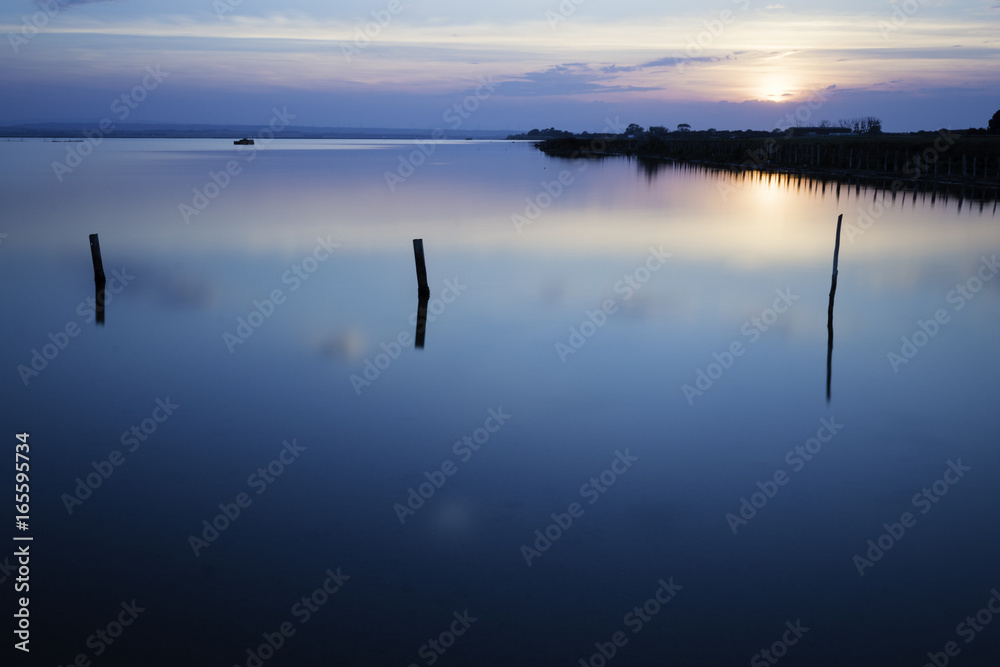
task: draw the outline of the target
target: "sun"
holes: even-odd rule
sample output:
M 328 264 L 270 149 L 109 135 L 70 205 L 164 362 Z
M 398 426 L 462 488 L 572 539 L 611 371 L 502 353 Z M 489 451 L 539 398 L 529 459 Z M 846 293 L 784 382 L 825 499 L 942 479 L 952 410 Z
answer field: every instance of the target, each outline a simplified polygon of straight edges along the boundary
M 759 99 L 776 102 L 785 101 L 794 94 L 794 85 L 786 78 L 779 76 L 771 75 L 763 78 L 758 85 L 758 90 L 757 95 Z

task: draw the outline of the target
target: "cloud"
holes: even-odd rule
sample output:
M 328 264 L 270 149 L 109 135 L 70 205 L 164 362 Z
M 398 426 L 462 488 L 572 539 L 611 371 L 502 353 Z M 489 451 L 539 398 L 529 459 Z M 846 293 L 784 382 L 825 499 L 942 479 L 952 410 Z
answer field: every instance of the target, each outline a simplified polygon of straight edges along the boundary
M 660 90 L 660 87 L 648 87 L 617 85 L 613 83 L 615 73 L 628 70 L 621 67 L 617 70 L 605 68 L 595 70 L 585 63 L 567 63 L 550 67 L 546 70 L 524 73 L 523 78 L 505 81 L 497 94 L 508 96 L 551 96 L 637 92 Z
M 710 57 L 706 56 L 700 57 L 666 57 L 644 63 L 638 66 L 641 68 L 650 68 L 674 66 L 681 64 L 716 62 L 723 60 L 735 59 L 728 55 L 723 58 L 714 56 Z
M 645 69 L 650 69 L 672 67 L 697 63 L 711 63 L 723 61 L 737 60 L 736 55 L 746 52 L 735 52 L 724 57 L 713 56 L 691 57 L 681 57 L 671 56 L 665 57 L 635 65 L 620 66 L 615 64 L 601 67 L 600 71 L 611 74 L 616 73 L 622 73 L 638 71 Z
M 114 2 L 118 0 L 54 0 L 55 3 L 65 8 L 79 5 L 101 3 Z M 34 0 L 35 4 L 42 9 L 46 9 L 52 5 L 52 1 L 40 0 Z

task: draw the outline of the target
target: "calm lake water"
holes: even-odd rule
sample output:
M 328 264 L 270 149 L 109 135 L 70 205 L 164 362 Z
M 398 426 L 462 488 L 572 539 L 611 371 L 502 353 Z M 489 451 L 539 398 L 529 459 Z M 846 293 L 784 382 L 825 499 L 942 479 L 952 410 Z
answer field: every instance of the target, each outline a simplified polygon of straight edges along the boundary
M 30 433 L 30 530 L 31 537 L 31 664 L 156 665 L 768 665 L 921 665 L 947 657 L 955 665 L 995 665 L 1000 646 L 1000 556 L 997 429 L 1000 219 L 993 204 L 795 180 L 614 159 L 586 162 L 548 158 L 528 144 L 507 142 L 278 141 L 248 150 L 225 140 L 106 140 L 99 144 L 1 141 L 0 276 L 6 286 L 1 340 L 4 437 L 11 453 L 21 432 Z M 423 349 L 414 347 L 418 298 L 412 239 L 423 238 L 430 291 Z M 837 215 L 843 214 L 829 402 L 827 398 L 828 306 Z M 98 233 L 107 279 L 104 324 L 97 324 L 89 234 Z M 12 541 L 0 577 L 13 586 Z

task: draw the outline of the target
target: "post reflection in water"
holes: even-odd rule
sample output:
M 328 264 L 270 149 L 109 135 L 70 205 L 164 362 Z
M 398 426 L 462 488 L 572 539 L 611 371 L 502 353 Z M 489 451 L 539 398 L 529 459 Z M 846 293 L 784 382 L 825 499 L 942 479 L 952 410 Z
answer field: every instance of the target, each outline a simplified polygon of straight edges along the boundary
M 103 326 L 105 321 L 105 300 L 106 296 L 105 283 L 96 283 L 95 294 L 96 324 Z
M 418 305 L 415 338 L 415 348 L 424 348 L 426 325 L 427 309 L 429 298 L 429 292 L 420 291 L 418 298 Z

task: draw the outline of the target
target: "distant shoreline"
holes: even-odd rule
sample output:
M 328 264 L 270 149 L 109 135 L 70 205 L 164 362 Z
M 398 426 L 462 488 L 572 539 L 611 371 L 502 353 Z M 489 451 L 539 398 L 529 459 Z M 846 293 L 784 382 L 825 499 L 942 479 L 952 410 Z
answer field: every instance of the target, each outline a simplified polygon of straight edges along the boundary
M 419 140 L 424 139 L 486 140 L 505 139 L 510 132 L 497 130 L 452 129 L 419 129 L 372 127 L 343 127 L 339 128 L 300 126 L 288 126 L 275 133 L 265 126 L 227 125 L 116 124 L 106 120 L 105 124 L 61 123 L 34 123 L 0 126 L 0 139 L 85 139 L 89 137 L 143 139 L 232 139 L 266 137 L 289 139 Z
M 930 185 L 981 190 L 987 198 L 995 199 L 1000 191 L 1000 136 L 981 135 L 967 136 L 944 131 L 927 135 L 880 135 L 869 137 L 792 137 L 715 138 L 583 137 L 548 139 L 534 145 L 549 157 L 570 158 L 598 158 L 621 156 L 646 160 L 683 162 L 724 169 L 749 170 L 826 178 L 842 183 L 871 182 L 891 184 L 893 190 L 921 190 Z
M 376 140 L 399 141 L 498 141 L 508 143 L 530 143 L 526 141 L 509 140 L 502 137 L 446 137 L 438 139 L 434 139 L 428 136 L 386 136 L 365 135 L 361 136 L 275 136 L 274 140 Z M 151 140 L 174 139 L 222 140 L 238 140 L 246 137 L 246 135 L 206 136 L 168 136 L 126 135 L 116 134 L 103 137 L 100 139 L 147 139 Z M 13 142 L 24 140 L 40 140 L 52 143 L 79 142 L 88 141 L 86 137 L 71 135 L 40 135 L 36 136 L 8 135 L 0 134 L 0 141 Z

